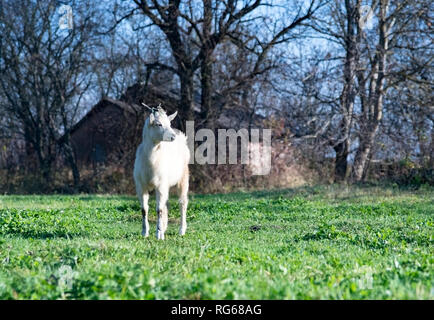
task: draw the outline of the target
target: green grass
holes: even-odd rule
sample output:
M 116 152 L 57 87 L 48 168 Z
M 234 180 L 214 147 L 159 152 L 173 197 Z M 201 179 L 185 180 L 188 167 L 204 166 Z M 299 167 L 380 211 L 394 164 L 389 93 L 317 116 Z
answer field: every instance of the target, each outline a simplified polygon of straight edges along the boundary
M 434 189 L 428 186 L 418 191 L 400 190 L 396 188 L 322 186 L 287 190 L 217 195 L 190 195 L 187 233 L 183 238 L 177 234 L 179 214 L 176 199 L 170 199 L 169 228 L 164 241 L 155 240 L 155 202 L 151 201 L 151 238 L 145 239 L 140 235 L 141 219 L 139 204 L 135 197 L 82 195 L 72 196 L 0 196 L 0 299 L 275 299 L 434 299 L 433 264 Z

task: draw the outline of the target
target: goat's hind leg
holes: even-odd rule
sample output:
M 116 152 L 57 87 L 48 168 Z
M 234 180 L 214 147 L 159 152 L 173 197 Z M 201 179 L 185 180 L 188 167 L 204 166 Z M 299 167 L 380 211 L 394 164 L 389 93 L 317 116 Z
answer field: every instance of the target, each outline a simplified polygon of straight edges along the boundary
M 188 186 L 189 188 L 188 181 L 188 167 L 185 171 L 182 179 L 178 185 L 179 198 L 180 216 L 180 225 L 179 234 L 181 235 L 185 235 L 187 227 L 186 216 L 188 201 Z
M 142 236 L 147 237 L 149 236 L 149 224 L 148 219 L 149 205 L 148 207 L 149 194 L 150 193 L 146 192 L 144 193 L 143 193 L 141 197 L 142 197 Z

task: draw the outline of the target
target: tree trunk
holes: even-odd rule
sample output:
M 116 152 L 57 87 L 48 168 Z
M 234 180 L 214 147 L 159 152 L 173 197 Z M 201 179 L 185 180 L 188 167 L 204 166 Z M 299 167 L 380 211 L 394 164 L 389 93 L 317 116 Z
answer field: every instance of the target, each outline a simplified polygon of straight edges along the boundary
M 375 141 L 376 134 L 380 125 L 376 124 L 365 134 L 361 136 L 358 149 L 355 157 L 353 171 L 353 178 L 356 182 L 360 182 L 363 178 L 365 173 L 368 162 L 369 157 Z
M 79 170 L 74 153 L 74 151 L 70 143 L 69 138 L 68 136 L 67 140 L 63 146 L 65 156 L 68 163 L 72 171 L 73 177 L 74 188 L 78 187 L 80 183 L 80 174 Z
M 334 180 L 336 182 L 346 182 L 350 172 L 350 167 L 348 164 L 347 158 L 349 154 L 349 149 L 350 143 L 349 139 L 346 139 L 346 140 L 334 146 L 334 149 L 336 153 L 335 167 Z
M 346 27 L 345 44 L 346 54 L 343 73 L 344 81 L 340 102 L 341 111 L 343 116 L 341 124 L 340 141 L 336 144 L 333 147 L 336 153 L 335 170 L 335 182 L 346 182 L 350 172 L 347 160 L 350 148 L 350 133 L 352 126 L 352 121 L 354 109 L 354 103 L 356 95 L 355 81 L 356 75 L 358 54 L 357 49 L 359 38 L 357 34 L 358 13 L 356 8 L 351 1 L 347 0 L 345 2 L 347 26 Z
M 46 186 L 50 186 L 52 181 L 52 165 L 54 156 L 50 147 L 47 142 L 45 145 L 43 142 L 44 140 L 40 131 L 39 128 L 36 128 L 36 132 L 33 137 L 27 136 L 31 133 L 28 130 L 26 134 L 26 139 L 30 144 L 33 150 L 36 154 L 39 164 L 40 176 Z
M 205 121 L 205 126 L 210 129 L 214 129 L 215 125 L 215 111 L 212 107 L 212 63 L 208 57 L 202 62 L 201 69 L 201 100 L 202 116 Z
M 193 77 L 193 73 L 187 69 L 180 73 L 180 77 L 181 95 L 179 103 L 179 109 L 180 117 L 177 119 L 182 119 L 181 123 L 181 127 L 185 132 L 185 121 L 190 121 L 194 120 L 193 103 L 193 92 L 194 88 Z
M 354 161 L 353 178 L 357 182 L 362 180 L 366 171 L 379 127 L 382 119 L 383 109 L 383 99 L 387 89 L 385 87 L 385 72 L 387 63 L 389 39 L 388 38 L 391 24 L 387 24 L 387 13 L 389 4 L 389 0 L 383 0 L 380 2 L 379 19 L 379 38 L 377 47 L 370 76 L 370 85 L 371 91 L 368 99 L 369 103 L 362 118 L 361 128 L 359 136 L 359 146 Z
M 40 165 L 41 173 L 45 186 L 51 186 L 52 180 L 52 163 L 51 159 L 40 159 Z
M 68 123 L 66 115 L 65 104 L 65 100 L 64 95 L 60 95 L 62 105 L 61 109 L 63 118 L 63 123 L 65 130 L 64 136 L 62 141 L 60 147 L 64 154 L 67 162 L 72 170 L 74 187 L 75 189 L 79 187 L 80 181 L 80 175 L 73 147 L 72 147 L 70 131 L 68 128 Z
M 430 146 L 431 151 L 429 153 L 428 162 L 427 160 L 428 166 L 428 168 L 434 168 L 434 131 L 432 128 L 431 130 L 431 139 Z
M 212 0 L 203 0 L 203 16 L 204 18 L 202 30 L 204 39 L 208 39 L 203 44 L 203 57 L 201 63 L 201 106 L 202 116 L 205 122 L 205 126 L 210 129 L 214 129 L 215 125 L 215 111 L 212 107 L 212 73 L 213 69 L 212 62 L 212 44 L 208 40 L 210 39 L 212 19 Z

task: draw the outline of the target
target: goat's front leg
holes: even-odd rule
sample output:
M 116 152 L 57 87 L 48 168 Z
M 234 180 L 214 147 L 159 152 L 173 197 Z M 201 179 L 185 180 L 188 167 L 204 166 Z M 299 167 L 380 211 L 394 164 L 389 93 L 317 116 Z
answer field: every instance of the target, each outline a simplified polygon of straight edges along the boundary
M 164 240 L 164 234 L 167 229 L 168 221 L 167 202 L 168 198 L 169 188 L 163 185 L 156 189 L 156 202 L 157 202 L 156 206 L 157 218 L 157 231 L 156 235 L 158 240 L 159 239 Z
M 148 216 L 149 208 L 148 203 L 149 195 L 147 192 L 142 195 L 142 236 L 147 237 L 149 236 L 149 227 Z

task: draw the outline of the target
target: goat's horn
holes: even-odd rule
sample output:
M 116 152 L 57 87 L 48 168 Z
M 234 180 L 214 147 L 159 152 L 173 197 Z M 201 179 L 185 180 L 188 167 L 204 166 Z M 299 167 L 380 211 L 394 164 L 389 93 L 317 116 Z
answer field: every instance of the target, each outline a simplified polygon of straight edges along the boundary
M 150 107 L 149 106 L 142 102 L 141 104 L 147 108 L 152 111 L 154 109 Z
M 164 112 L 165 113 L 164 109 L 161 107 L 161 103 L 159 103 L 158 107 L 157 105 L 157 110 L 161 111 L 159 112 Z
M 153 114 L 156 110 L 154 109 L 156 108 L 152 108 L 147 105 L 146 104 L 142 102 L 142 105 L 149 109 Z

